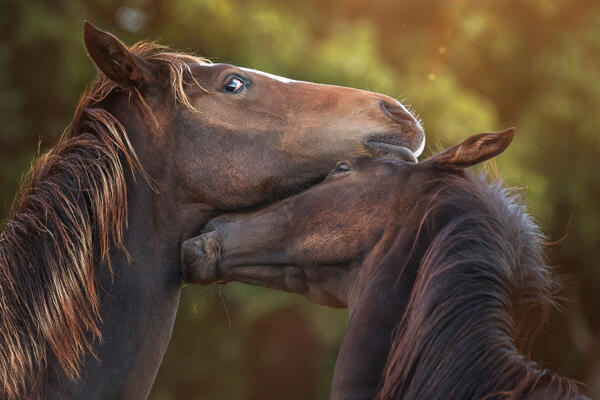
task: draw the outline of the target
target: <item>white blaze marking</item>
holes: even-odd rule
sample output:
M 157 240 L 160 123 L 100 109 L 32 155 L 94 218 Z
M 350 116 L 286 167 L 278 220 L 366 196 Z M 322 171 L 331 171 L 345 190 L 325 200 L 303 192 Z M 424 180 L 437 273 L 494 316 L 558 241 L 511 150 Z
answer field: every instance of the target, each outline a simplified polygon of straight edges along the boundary
M 240 68 L 241 70 L 252 73 L 264 76 L 271 79 L 284 83 L 288 83 L 295 82 L 295 80 L 284 77 L 257 70 L 246 68 Z

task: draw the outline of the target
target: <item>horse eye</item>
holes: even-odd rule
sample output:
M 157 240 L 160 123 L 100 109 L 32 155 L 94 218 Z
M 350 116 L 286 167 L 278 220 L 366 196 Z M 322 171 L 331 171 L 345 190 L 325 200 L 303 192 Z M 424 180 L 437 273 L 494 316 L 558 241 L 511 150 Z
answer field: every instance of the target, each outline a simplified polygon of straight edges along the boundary
M 227 79 L 224 85 L 223 90 L 225 92 L 233 94 L 237 94 L 243 91 L 246 85 L 246 82 L 242 79 L 238 77 L 234 76 Z
M 344 161 L 337 163 L 332 172 L 335 173 L 343 173 L 351 171 L 351 166 L 346 162 L 345 163 Z

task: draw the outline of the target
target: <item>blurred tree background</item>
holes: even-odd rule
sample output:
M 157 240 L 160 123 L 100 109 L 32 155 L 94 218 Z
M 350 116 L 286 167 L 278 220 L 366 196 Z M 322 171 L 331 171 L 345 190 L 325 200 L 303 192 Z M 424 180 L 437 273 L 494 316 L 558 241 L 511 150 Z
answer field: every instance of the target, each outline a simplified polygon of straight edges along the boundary
M 600 396 L 600 174 L 596 163 L 600 162 L 600 2 L 589 0 L 492 1 L 393 0 L 153 0 L 0 0 L 0 218 L 5 219 L 13 196 L 40 143 L 42 151 L 53 144 L 69 121 L 82 90 L 96 75 L 81 43 L 82 19 L 88 19 L 130 44 L 141 39 L 150 39 L 221 62 L 229 62 L 303 80 L 351 86 L 381 92 L 404 100 L 422 117 L 428 136 L 428 152 L 477 132 L 517 126 L 517 136 L 511 148 L 497 162 L 507 184 L 526 187 L 530 212 L 538 219 L 554 243 L 549 250 L 550 262 L 565 279 L 563 310 L 556 312 L 535 346 L 534 357 L 545 366 L 586 383 L 590 394 Z M 347 317 L 345 311 L 322 308 L 295 296 L 242 285 L 185 288 L 172 341 L 150 399 L 327 399 L 332 369 Z

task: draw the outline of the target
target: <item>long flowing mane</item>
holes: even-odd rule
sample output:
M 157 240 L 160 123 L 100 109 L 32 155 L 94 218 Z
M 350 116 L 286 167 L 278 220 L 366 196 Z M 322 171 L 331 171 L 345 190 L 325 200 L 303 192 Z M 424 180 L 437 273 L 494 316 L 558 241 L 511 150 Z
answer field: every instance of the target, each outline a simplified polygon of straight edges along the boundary
M 526 212 L 522 199 L 517 192 L 504 189 L 500 184 L 488 184 L 485 178 L 467 172 L 466 176 L 450 175 L 422 184 L 429 189 L 402 224 L 415 226 L 396 242 L 394 262 L 398 273 L 398 261 L 406 257 L 406 242 L 411 249 L 407 261 L 400 269 L 418 268 L 407 308 L 395 331 L 378 399 L 515 399 L 526 398 L 561 399 L 575 398 L 578 392 L 575 384 L 568 380 L 549 373 L 523 355 L 528 353 L 531 342 L 545 322 L 552 307 L 558 286 L 544 260 L 542 249 L 544 238 L 538 227 Z
M 10 216 L 0 235 L 0 398 L 7 400 L 42 397 L 50 359 L 71 379 L 77 379 L 82 360 L 87 351 L 93 354 L 93 343 L 101 340 L 98 290 L 95 275 L 95 265 L 104 262 L 112 269 L 108 253 L 112 245 L 117 246 L 127 253 L 123 241 L 123 230 L 127 220 L 127 193 L 126 176 L 138 172 L 148 179 L 121 123 L 100 105 L 112 92 L 123 90 L 100 72 L 98 76 L 83 95 L 75 112 L 73 120 L 54 147 L 35 161 L 13 203 Z M 207 63 L 206 59 L 170 52 L 154 43 L 140 42 L 129 48 L 132 52 L 152 63 L 160 64 L 168 79 L 174 99 L 188 108 L 193 109 L 184 91 L 188 63 Z M 152 112 L 136 88 L 129 93 L 131 106 L 139 108 L 140 112 Z

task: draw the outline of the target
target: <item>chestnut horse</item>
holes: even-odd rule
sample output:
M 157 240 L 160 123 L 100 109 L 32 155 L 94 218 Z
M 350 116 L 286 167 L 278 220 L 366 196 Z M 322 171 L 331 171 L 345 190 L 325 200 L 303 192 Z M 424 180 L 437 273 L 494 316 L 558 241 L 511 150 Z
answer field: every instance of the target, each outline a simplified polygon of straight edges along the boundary
M 199 231 L 206 221 L 226 210 L 240 209 L 271 201 L 323 178 L 336 161 L 348 157 L 396 152 L 413 159 L 423 148 L 424 134 L 419 122 L 397 101 L 386 96 L 358 90 L 296 81 L 226 64 L 211 64 L 205 59 L 173 52 L 151 43 L 139 43 L 129 48 L 112 35 L 85 23 L 83 43 L 100 72 L 78 105 L 72 122 L 54 149 L 38 158 L 20 191 L 0 238 L 0 396 L 3 400 L 48 398 L 135 399 L 147 397 L 169 340 L 181 290 L 179 258 L 181 243 Z
M 228 214 L 208 222 L 203 235 L 184 242 L 182 253 L 183 278 L 191 282 L 238 281 L 299 293 L 321 304 L 349 307 L 350 319 L 335 367 L 331 399 L 570 399 L 581 398 L 575 383 L 547 372 L 523 355 L 553 303 L 555 283 L 541 253 L 542 235 L 517 196 L 464 170 L 502 152 L 512 140 L 513 129 L 502 132 L 477 135 L 419 164 L 402 161 L 362 159 L 339 163 L 322 183 L 297 195 L 248 214 Z

